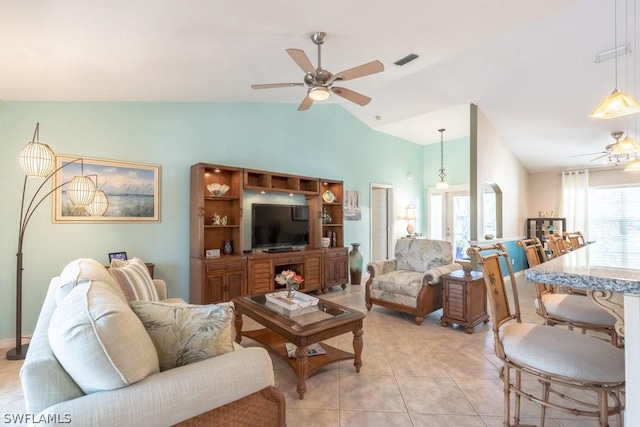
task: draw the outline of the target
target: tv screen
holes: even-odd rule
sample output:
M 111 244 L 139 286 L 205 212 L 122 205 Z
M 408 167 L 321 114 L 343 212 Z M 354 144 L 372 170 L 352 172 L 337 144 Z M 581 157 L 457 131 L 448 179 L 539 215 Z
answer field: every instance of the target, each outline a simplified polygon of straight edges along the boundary
M 282 246 L 309 245 L 309 206 L 305 205 L 286 205 L 264 204 L 252 204 L 252 225 L 251 229 L 252 233 L 252 248 L 266 248 Z

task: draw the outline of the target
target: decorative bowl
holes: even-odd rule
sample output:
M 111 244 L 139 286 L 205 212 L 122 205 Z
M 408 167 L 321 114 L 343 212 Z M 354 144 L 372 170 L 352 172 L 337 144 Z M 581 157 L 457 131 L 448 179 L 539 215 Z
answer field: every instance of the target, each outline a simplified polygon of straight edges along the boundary
M 331 239 L 327 237 L 322 237 L 322 246 L 323 248 L 327 248 L 331 245 L 330 244 Z
M 208 185 L 207 186 L 207 190 L 208 189 L 212 196 L 223 196 L 230 188 L 229 186 L 225 184 L 213 183 Z

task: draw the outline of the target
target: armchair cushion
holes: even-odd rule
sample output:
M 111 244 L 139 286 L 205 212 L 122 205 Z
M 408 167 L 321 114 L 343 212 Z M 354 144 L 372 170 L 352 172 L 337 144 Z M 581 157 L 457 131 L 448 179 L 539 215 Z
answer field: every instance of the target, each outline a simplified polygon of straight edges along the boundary
M 141 320 L 152 340 L 158 355 L 161 371 L 185 365 L 233 351 L 234 331 L 233 325 L 234 311 L 233 303 L 226 303 L 207 305 L 174 304 L 157 302 L 141 301 L 132 301 L 130 305 L 132 309 Z
M 85 394 L 116 389 L 132 384 L 159 370 L 158 357 L 152 342 L 140 321 L 127 305 L 106 283 L 99 281 L 91 281 L 77 286 L 65 297 L 54 311 L 48 329 L 50 346 L 60 363 L 82 390 Z
M 397 261 L 396 270 L 408 270 L 421 272 L 425 272 L 432 268 L 452 263 L 453 257 L 452 245 L 448 242 L 435 240 L 421 239 L 401 239 L 396 242 L 395 255 Z
M 79 258 L 67 264 L 62 271 L 60 275 L 59 285 L 55 296 L 56 304 L 59 304 L 66 295 L 78 285 L 90 281 L 100 281 L 109 285 L 112 289 L 123 301 L 127 301 L 125 296 L 116 280 L 111 276 L 106 268 L 96 260 L 88 258 Z

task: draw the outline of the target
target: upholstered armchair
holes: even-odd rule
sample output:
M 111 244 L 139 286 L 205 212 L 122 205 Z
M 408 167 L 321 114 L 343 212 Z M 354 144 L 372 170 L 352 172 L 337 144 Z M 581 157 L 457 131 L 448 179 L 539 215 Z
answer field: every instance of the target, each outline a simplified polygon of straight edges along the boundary
M 374 304 L 414 315 L 416 324 L 421 325 L 425 316 L 430 313 L 441 308 L 443 303 L 443 292 L 440 276 L 462 268 L 461 264 L 453 263 L 453 247 L 451 243 L 446 241 L 422 239 L 401 239 L 396 242 L 395 253 L 395 258 L 370 262 L 367 267 L 370 276 L 366 284 L 365 300 L 367 309 L 370 310 Z

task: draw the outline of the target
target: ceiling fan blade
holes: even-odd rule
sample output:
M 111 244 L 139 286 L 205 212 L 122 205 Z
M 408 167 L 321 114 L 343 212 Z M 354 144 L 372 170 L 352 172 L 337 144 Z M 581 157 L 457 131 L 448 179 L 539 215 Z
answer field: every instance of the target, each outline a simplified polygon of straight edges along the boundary
M 285 50 L 305 73 L 312 73 L 316 70 L 311 63 L 305 52 L 303 50 L 299 49 L 290 48 Z
M 606 151 L 601 151 L 599 152 L 587 153 L 576 155 L 569 156 L 572 157 L 578 157 L 589 156 L 601 154 L 608 154 L 608 152 Z
M 309 109 L 313 103 L 314 102 L 312 98 L 307 95 L 303 100 L 301 104 L 299 105 L 298 110 L 299 111 L 304 111 Z
M 251 85 L 252 90 L 253 89 L 261 89 L 276 88 L 287 87 L 300 86 L 304 86 L 303 83 L 276 83 L 274 84 L 255 84 Z
M 357 78 L 384 71 L 384 65 L 380 61 L 376 60 L 335 74 L 342 80 L 351 80 Z
M 607 153 L 603 155 L 595 158 L 589 161 L 590 162 L 594 162 L 607 157 L 611 155 L 610 153 Z
M 331 90 L 335 94 L 355 103 L 361 106 L 367 105 L 371 100 L 371 98 L 354 91 L 345 88 L 339 87 L 332 87 Z

